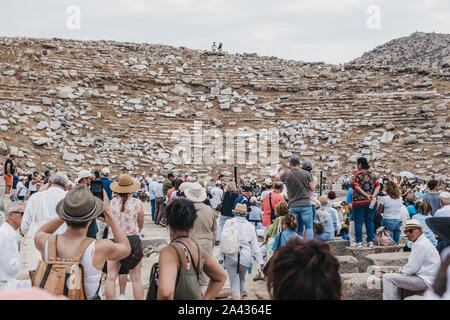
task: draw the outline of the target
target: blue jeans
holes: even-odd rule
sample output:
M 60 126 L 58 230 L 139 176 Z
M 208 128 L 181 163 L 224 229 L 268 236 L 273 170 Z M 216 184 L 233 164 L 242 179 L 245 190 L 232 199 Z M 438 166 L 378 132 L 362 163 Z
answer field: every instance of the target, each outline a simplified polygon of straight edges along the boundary
M 155 218 L 155 200 L 153 199 L 154 200 L 150 200 L 151 208 L 152 219 L 154 222 Z
M 387 227 L 387 228 L 393 235 L 393 240 L 398 244 L 399 242 L 401 233 L 400 228 L 402 225 L 402 221 L 399 219 L 383 219 L 381 225 Z
M 314 221 L 316 214 L 316 206 L 314 205 L 312 205 L 313 217 L 313 221 Z
M 369 205 L 360 205 L 356 206 L 353 206 L 353 216 L 355 223 L 355 236 L 357 244 L 362 242 L 362 228 L 364 222 L 366 226 L 367 236 L 367 242 L 373 242 L 374 236 L 374 217 L 377 210 L 377 205 L 373 209 L 369 209 Z
M 305 238 L 306 240 L 311 239 L 313 239 L 314 235 L 313 230 L 313 213 L 312 206 L 297 206 L 289 208 L 289 213 L 292 214 L 296 217 L 298 223 L 297 232 L 301 237 L 302 235 L 303 227 L 304 225 L 306 230 L 305 234 Z

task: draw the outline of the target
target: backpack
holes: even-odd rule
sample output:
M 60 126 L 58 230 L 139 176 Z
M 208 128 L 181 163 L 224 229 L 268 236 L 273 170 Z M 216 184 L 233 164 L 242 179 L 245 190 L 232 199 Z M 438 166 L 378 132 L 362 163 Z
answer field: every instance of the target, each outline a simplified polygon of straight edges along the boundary
M 227 255 L 233 255 L 239 252 L 240 248 L 239 236 L 238 235 L 236 228 L 234 224 L 236 222 L 229 220 L 228 220 L 224 227 L 221 237 L 219 248 L 219 250 L 222 254 Z
M 147 293 L 146 300 L 157 300 L 157 294 L 159 282 L 159 264 L 157 261 L 152 267 L 150 275 L 149 286 L 148 292 Z
M 313 222 L 313 230 L 315 234 L 322 234 L 324 231 L 324 220 L 322 214 L 318 211 L 316 213 L 319 219 L 320 223 L 316 222 Z
M 376 235 L 373 242 L 374 242 L 374 245 L 383 246 L 389 246 L 395 244 L 394 240 L 392 239 L 390 235 L 390 231 L 384 226 L 380 226 L 376 231 Z
M 30 271 L 30 275 L 32 286 L 39 287 L 56 296 L 64 295 L 70 300 L 88 300 L 86 293 L 84 282 L 84 270 L 80 260 L 88 246 L 95 240 L 91 238 L 85 238 L 76 253 L 72 260 L 64 261 L 56 257 L 56 251 L 57 235 L 50 237 L 48 244 L 48 261 L 39 261 L 38 269 L 34 271 Z

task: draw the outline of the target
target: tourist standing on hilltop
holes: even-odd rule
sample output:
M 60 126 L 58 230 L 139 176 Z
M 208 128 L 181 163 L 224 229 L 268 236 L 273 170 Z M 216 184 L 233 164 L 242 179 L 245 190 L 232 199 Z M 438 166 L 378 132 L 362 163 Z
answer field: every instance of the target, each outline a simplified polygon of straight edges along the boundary
M 431 203 L 433 209 L 432 212 L 432 216 L 434 216 L 435 212 L 440 209 L 440 202 L 439 198 L 440 194 L 439 189 L 439 183 L 437 180 L 433 179 L 427 183 L 427 185 L 429 189 L 429 193 L 424 194 L 422 201 L 423 199 L 424 203 L 426 201 Z
M 291 170 L 285 172 L 281 172 L 282 168 L 278 169 L 279 174 L 275 175 L 276 179 L 282 181 L 286 184 L 289 203 L 290 213 L 295 215 L 298 223 L 298 227 L 297 231 L 300 235 L 305 225 L 305 239 L 313 239 L 314 235 L 313 230 L 313 213 L 310 201 L 310 196 L 309 191 L 314 191 L 316 186 L 309 171 L 300 168 L 300 160 L 298 156 L 292 156 L 289 161 Z
M 10 194 L 10 191 L 13 184 L 13 175 L 15 174 L 16 170 L 16 166 L 14 161 L 16 158 L 16 154 L 12 153 L 11 153 L 4 163 L 4 168 L 3 172 L 4 172 L 3 176 L 5 181 L 5 194 L 8 195 Z
M 221 52 L 222 52 L 222 48 L 223 46 L 222 42 L 220 42 L 218 47 L 218 51 Z
M 211 49 L 214 53 L 217 49 L 217 46 L 215 42 L 214 41 L 211 47 Z
M 375 174 L 368 169 L 370 168 L 366 158 L 360 157 L 357 161 L 357 167 L 358 171 L 354 174 L 353 185 L 354 191 L 352 199 L 352 205 L 355 223 L 355 230 L 356 244 L 358 247 L 362 247 L 362 227 L 365 222 L 367 234 L 367 242 L 369 247 L 373 247 L 374 229 L 374 219 L 377 208 L 376 198 L 380 189 L 380 184 Z
M 133 289 L 133 295 L 135 300 L 144 300 L 144 289 L 141 277 L 141 270 L 143 254 L 140 233 L 144 224 L 144 212 L 143 203 L 138 199 L 131 196 L 131 194 L 139 189 L 141 183 L 132 180 L 131 176 L 127 175 L 122 175 L 117 182 L 111 183 L 111 190 L 118 194 L 111 202 L 111 213 L 119 223 L 120 228 L 124 231 L 128 239 L 131 249 L 131 253 L 126 257 L 121 260 L 107 260 L 107 278 L 105 284 L 105 291 L 106 299 L 111 300 L 115 300 L 116 290 L 115 283 L 121 266 L 129 271 Z M 108 233 L 108 239 L 113 240 L 115 235 Z

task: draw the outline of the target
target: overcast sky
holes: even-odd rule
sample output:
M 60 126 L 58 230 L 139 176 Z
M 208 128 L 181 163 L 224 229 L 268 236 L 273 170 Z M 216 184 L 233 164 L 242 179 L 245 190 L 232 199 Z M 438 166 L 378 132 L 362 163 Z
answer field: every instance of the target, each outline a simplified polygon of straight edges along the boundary
M 397 37 L 407 36 L 416 31 L 444 33 L 450 33 L 450 0 L 444 0 L 270 0 L 45 0 L 0 0 L 0 36 L 54 37 L 85 40 L 110 40 L 155 43 L 198 49 L 209 49 L 213 41 L 224 43 L 224 50 L 232 53 L 255 52 L 262 55 L 307 61 L 324 61 L 330 63 L 345 63 L 380 45 Z M 80 29 L 68 29 L 67 21 L 73 22 L 74 15 L 67 14 L 67 9 L 71 4 L 80 8 Z M 379 20 L 375 11 L 367 12 L 369 7 L 374 5 L 379 9 Z

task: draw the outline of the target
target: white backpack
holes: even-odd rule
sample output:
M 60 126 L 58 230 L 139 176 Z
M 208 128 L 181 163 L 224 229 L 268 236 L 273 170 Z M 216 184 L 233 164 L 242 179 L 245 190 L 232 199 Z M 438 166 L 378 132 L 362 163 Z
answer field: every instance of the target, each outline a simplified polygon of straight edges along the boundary
M 233 255 L 239 252 L 240 248 L 240 245 L 238 233 L 234 224 L 234 221 L 228 220 L 224 227 L 221 237 L 219 248 L 219 250 L 222 254 L 227 255 Z

